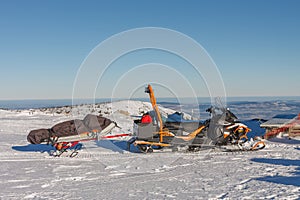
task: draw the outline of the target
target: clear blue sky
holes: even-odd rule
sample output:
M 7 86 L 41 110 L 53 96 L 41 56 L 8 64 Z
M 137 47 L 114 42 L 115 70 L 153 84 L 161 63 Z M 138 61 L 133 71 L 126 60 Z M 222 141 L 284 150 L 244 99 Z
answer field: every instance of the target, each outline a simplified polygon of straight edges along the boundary
M 28 1 L 0 0 L 0 70 L 0 99 L 50 99 L 71 98 L 74 80 L 78 69 L 86 57 L 99 43 L 113 35 L 129 29 L 144 27 L 161 27 L 175 30 L 190 36 L 204 47 L 218 66 L 225 84 L 227 96 L 300 96 L 300 1 L 294 0 L 247 0 L 241 1 L 224 0 L 190 1 L 174 0 L 161 0 L 147 1 L 143 0 L 117 1 L 78 1 L 70 0 Z

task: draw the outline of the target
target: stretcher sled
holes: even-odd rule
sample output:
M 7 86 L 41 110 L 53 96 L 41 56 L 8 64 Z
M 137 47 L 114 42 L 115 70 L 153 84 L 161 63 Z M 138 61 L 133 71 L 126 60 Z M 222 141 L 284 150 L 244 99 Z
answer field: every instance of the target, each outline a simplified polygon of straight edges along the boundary
M 30 143 L 34 144 L 38 144 L 45 143 L 54 146 L 56 149 L 54 156 L 59 156 L 63 153 L 67 151 L 67 149 L 72 149 L 75 151 L 71 154 L 73 158 L 75 152 L 77 156 L 77 152 L 83 146 L 78 143 L 93 140 L 99 140 L 104 138 L 118 125 L 114 122 L 107 118 L 90 114 L 89 114 L 82 120 L 76 119 L 62 122 L 56 125 L 49 129 L 41 129 L 33 130 L 28 134 L 27 139 Z

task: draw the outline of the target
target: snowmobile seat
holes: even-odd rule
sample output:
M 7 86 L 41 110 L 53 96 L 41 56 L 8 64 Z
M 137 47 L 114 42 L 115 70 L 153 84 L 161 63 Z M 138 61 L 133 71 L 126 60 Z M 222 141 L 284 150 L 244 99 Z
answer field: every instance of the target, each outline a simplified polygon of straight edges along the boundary
M 158 131 L 157 126 L 153 125 L 152 123 L 148 124 L 142 123 L 134 123 L 134 134 L 138 137 L 136 138 L 143 139 L 153 139 L 153 137 L 157 131 Z

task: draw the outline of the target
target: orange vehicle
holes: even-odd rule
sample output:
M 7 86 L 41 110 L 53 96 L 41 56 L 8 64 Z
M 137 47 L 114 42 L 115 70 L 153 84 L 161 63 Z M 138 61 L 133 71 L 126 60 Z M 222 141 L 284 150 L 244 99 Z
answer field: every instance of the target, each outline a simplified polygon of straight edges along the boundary
M 143 152 L 147 153 L 153 151 L 153 147 L 156 148 L 170 147 L 185 146 L 191 147 L 196 146 L 202 143 L 203 134 L 201 134 L 202 130 L 205 128 L 205 124 L 198 123 L 198 127 L 192 132 L 187 135 L 183 136 L 177 136 L 166 127 L 163 122 L 159 109 L 157 105 L 153 90 L 150 84 L 146 88 L 145 93 L 149 93 L 150 99 L 153 109 L 155 113 L 154 119 L 153 121 L 157 124 L 151 123 L 141 123 L 141 121 L 135 121 L 135 130 L 136 140 L 132 143 L 136 146 Z
M 167 147 L 174 149 L 181 147 L 187 147 L 188 150 L 197 150 L 205 148 L 218 148 L 226 151 L 239 150 L 245 151 L 262 149 L 266 146 L 264 142 L 257 138 L 248 138 L 247 135 L 251 130 L 244 124 L 238 121 L 236 116 L 228 109 L 221 106 L 217 108 L 213 106 L 206 110 L 211 114 L 211 118 L 206 120 L 204 123 L 198 122 L 192 122 L 194 129 L 185 130 L 188 134 L 184 135 L 180 134 L 176 134 L 177 130 L 163 122 L 151 85 L 147 85 L 145 92 L 149 93 L 150 99 L 154 112 L 153 123 L 144 123 L 140 120 L 135 120 L 134 127 L 134 133 L 135 137 L 130 142 L 139 148 L 141 152 L 147 153 L 149 152 L 153 152 L 153 149 Z M 184 124 L 191 122 L 181 122 L 178 127 L 188 127 Z

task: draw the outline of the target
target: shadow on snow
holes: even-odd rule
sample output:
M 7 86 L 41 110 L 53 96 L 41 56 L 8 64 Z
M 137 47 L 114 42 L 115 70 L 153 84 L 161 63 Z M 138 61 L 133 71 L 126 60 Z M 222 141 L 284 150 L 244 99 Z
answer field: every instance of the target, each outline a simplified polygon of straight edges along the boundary
M 279 159 L 260 158 L 254 158 L 250 160 L 255 162 L 262 163 L 263 163 L 275 165 L 290 166 L 297 166 L 296 171 L 294 171 L 290 172 L 291 176 L 282 176 L 278 175 L 274 176 L 267 176 L 254 179 L 256 180 L 270 182 L 280 184 L 297 186 L 300 187 L 300 160 Z M 297 150 L 300 150 L 298 147 Z
M 130 151 L 132 153 L 140 153 L 140 151 L 137 147 L 132 144 L 131 143 L 129 147 L 128 145 L 129 145 L 127 141 L 113 140 L 101 140 L 96 142 L 97 144 L 97 146 L 112 150 L 117 152 L 122 153 L 125 151 Z
M 96 145 L 103 148 L 108 149 L 112 151 L 122 153 L 125 151 L 129 151 L 127 141 L 111 140 L 99 140 L 101 141 L 96 141 Z M 27 144 L 29 145 L 17 146 L 12 146 L 12 149 L 17 151 L 26 152 L 45 152 L 49 153 L 56 150 L 52 145 L 42 144 Z M 130 146 L 130 152 L 133 153 L 140 153 L 139 149 L 135 146 L 132 143 Z M 74 147 L 68 149 L 70 149 L 70 150 L 74 149 Z
M 12 146 L 12 149 L 17 151 L 28 152 L 46 152 L 51 153 L 49 152 L 55 150 L 55 148 L 53 146 L 45 144 L 27 144 L 29 145 L 19 146 Z

